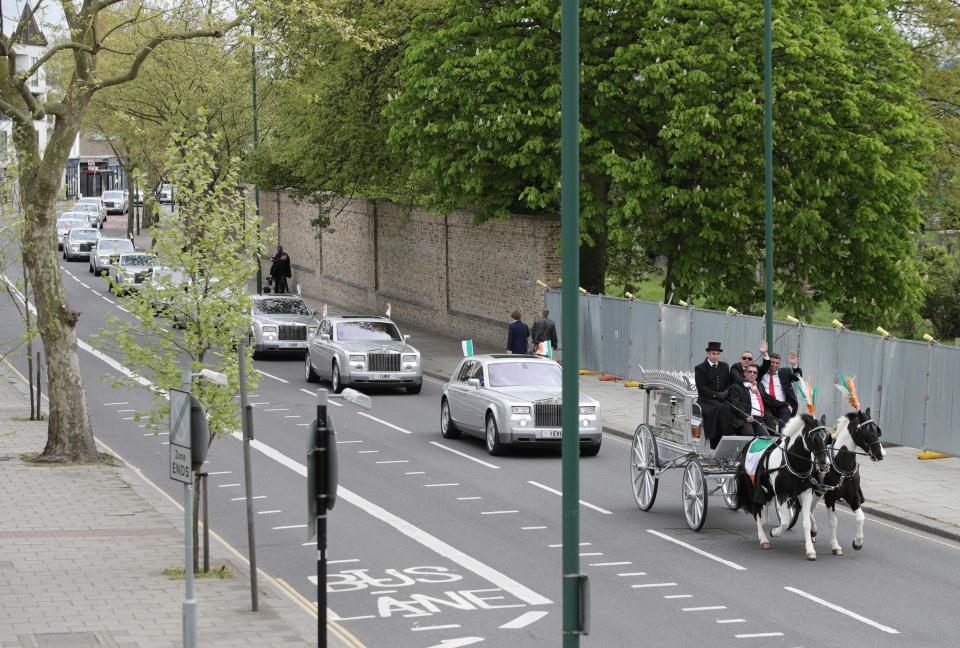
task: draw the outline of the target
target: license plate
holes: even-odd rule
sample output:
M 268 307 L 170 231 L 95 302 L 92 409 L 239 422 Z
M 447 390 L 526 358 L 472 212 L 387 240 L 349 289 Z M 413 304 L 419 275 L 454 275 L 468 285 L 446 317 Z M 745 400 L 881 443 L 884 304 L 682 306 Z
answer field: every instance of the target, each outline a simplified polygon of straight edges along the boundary
M 562 438 L 562 429 L 549 429 L 541 431 L 541 438 Z
M 387 373 L 379 373 L 373 375 L 373 379 L 378 380 L 390 380 L 394 379 L 394 375 Z
M 283 348 L 295 348 L 300 345 L 297 344 L 299 343 L 293 342 L 281 342 L 280 345 Z

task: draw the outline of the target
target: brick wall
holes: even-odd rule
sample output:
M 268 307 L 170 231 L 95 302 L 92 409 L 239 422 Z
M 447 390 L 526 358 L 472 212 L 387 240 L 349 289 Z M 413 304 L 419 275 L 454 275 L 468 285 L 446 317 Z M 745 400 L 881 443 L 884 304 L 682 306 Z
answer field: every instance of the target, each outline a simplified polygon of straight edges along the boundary
M 275 225 L 279 242 L 291 256 L 295 284 L 302 284 L 304 295 L 360 312 L 380 313 L 390 301 L 394 319 L 430 328 L 450 335 L 503 345 L 511 310 L 519 309 L 528 324 L 543 305 L 543 291 L 536 284 L 537 278 L 554 284 L 560 275 L 559 241 L 560 229 L 559 219 L 540 216 L 519 216 L 473 225 L 473 215 L 459 210 L 444 217 L 419 210 L 407 210 L 396 205 L 354 200 L 333 207 L 330 227 L 321 233 L 309 222 L 318 215 L 318 206 L 296 203 L 284 192 L 263 192 L 260 206 L 265 225 Z

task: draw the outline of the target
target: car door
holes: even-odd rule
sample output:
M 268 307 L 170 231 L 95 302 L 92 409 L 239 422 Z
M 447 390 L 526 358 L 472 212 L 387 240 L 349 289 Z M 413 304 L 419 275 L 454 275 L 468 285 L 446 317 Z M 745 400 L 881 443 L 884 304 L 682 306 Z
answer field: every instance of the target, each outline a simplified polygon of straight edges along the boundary
M 484 431 L 486 422 L 485 417 L 486 410 L 490 399 L 487 393 L 487 387 L 483 362 L 474 361 L 467 379 L 476 379 L 481 383 L 478 388 L 468 387 L 464 416 L 468 425 L 480 431 Z
M 472 389 L 467 386 L 466 381 L 471 369 L 472 365 L 476 361 L 468 360 L 463 360 L 457 369 L 451 382 L 447 388 L 446 392 L 451 419 L 460 424 L 464 424 L 464 414 L 466 406 L 466 393 L 467 389 Z
M 327 318 L 321 321 L 317 336 L 314 339 L 314 343 L 311 348 L 312 360 L 317 373 L 321 378 L 330 379 L 332 376 L 331 366 L 332 367 L 331 345 L 330 340 L 325 341 L 321 339 L 321 335 L 326 335 L 332 339 L 333 330 L 332 323 Z

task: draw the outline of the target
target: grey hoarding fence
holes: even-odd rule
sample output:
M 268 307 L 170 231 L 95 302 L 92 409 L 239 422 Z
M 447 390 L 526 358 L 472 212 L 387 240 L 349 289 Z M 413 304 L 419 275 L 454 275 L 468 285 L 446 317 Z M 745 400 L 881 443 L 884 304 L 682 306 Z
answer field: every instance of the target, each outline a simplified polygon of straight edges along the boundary
M 836 371 L 855 377 L 862 408 L 869 407 L 882 428 L 884 440 L 960 455 L 960 400 L 955 397 L 955 386 L 960 384 L 960 349 L 831 328 L 776 322 L 770 350 L 779 352 L 785 359 L 789 351 L 797 351 L 804 375 L 817 389 L 817 411 L 832 421 L 849 409 L 834 385 Z M 636 380 L 639 366 L 688 371 L 703 358 L 707 341 L 721 341 L 728 363 L 738 361 L 741 350 L 755 351 L 764 331 L 764 318 L 596 295 L 581 295 L 579 305 L 581 322 L 580 367 Z M 563 346 L 560 293 L 554 289 L 545 293 L 545 303 L 557 324 L 561 350 Z

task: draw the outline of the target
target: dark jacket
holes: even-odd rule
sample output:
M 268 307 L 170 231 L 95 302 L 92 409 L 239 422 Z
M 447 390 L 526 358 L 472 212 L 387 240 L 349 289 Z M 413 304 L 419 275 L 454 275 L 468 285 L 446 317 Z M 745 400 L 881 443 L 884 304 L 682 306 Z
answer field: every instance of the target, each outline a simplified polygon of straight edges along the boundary
M 529 329 L 527 325 L 520 320 L 515 320 L 508 326 L 507 351 L 517 354 L 529 354 L 529 349 L 528 341 L 529 335 Z
M 290 258 L 286 253 L 281 250 L 277 255 L 273 257 L 270 275 L 277 280 L 281 278 L 288 278 L 292 277 Z
M 745 379 L 742 366 L 740 362 L 736 362 L 730 368 L 731 378 L 733 383 L 742 383 Z M 758 371 L 758 375 L 762 375 L 769 370 L 770 361 L 769 357 L 764 359 L 761 365 L 759 365 Z
M 548 317 L 542 317 L 535 320 L 532 326 L 531 333 L 534 347 L 541 342 L 549 340 L 553 349 L 557 349 L 559 346 L 555 323 Z
M 733 429 L 739 429 L 743 427 L 747 417 L 751 415 L 752 409 L 752 401 L 749 389 L 741 382 L 732 384 L 729 389 L 729 401 L 733 411 Z M 769 428 L 775 428 L 777 419 L 775 413 L 784 403 L 773 398 L 763 391 L 758 383 L 758 389 L 764 408 L 763 423 Z M 755 416 L 756 421 L 760 418 Z
M 784 392 L 784 396 L 790 408 L 792 414 L 797 414 L 798 410 L 798 400 L 792 383 L 800 380 L 802 375 L 802 369 L 798 367 L 794 368 L 788 367 L 780 367 L 777 372 L 781 386 Z M 769 381 L 764 382 L 764 378 L 770 365 L 762 366 L 758 376 L 758 382 L 762 391 L 768 392 Z
M 729 407 L 726 402 L 721 402 L 726 398 L 726 394 L 731 382 L 729 366 L 723 362 L 718 362 L 716 368 L 711 367 L 709 361 L 705 361 L 694 368 L 696 386 L 698 393 L 698 403 L 701 409 L 703 430 L 706 438 L 714 442 L 724 434 L 728 432 L 731 417 Z

